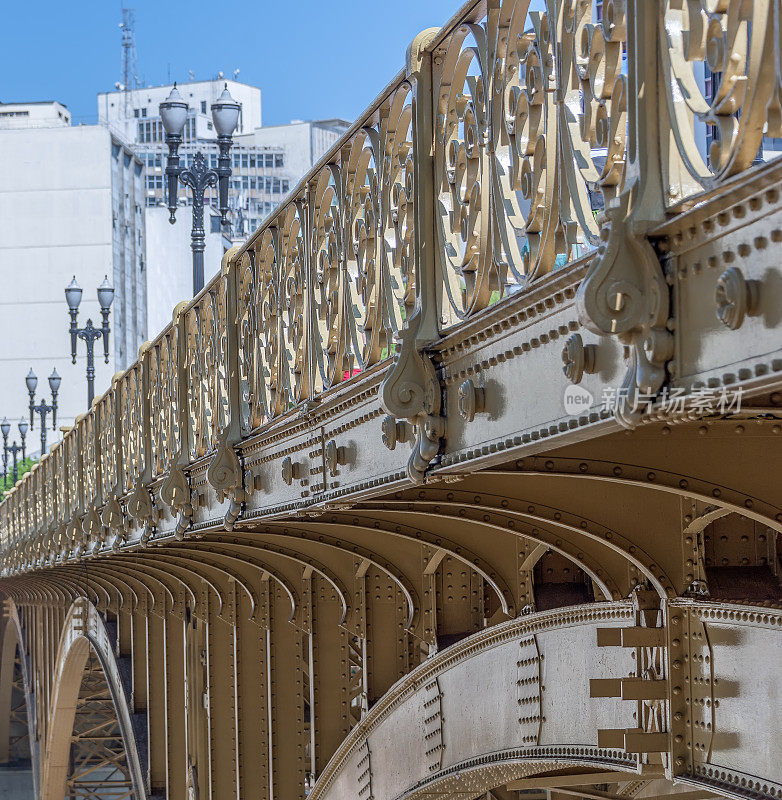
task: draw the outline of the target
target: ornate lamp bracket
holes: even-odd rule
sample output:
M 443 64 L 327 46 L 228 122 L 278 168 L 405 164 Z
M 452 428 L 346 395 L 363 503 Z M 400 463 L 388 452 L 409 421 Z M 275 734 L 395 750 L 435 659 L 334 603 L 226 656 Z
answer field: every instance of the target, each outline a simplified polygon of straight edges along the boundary
M 433 363 L 420 346 L 417 334 L 420 323 L 420 310 L 416 310 L 399 336 L 401 343 L 400 352 L 380 388 L 380 398 L 383 409 L 395 420 L 405 419 L 414 427 L 416 439 L 407 467 L 408 478 L 415 483 L 424 483 L 426 471 L 439 452 L 441 440 L 445 437 L 445 419 L 441 415 L 442 400 L 440 386 Z
M 647 403 L 651 402 L 660 390 L 666 378 L 665 363 L 673 357 L 673 338 L 666 328 L 670 304 L 669 289 L 659 261 L 649 240 L 635 229 L 632 214 L 632 198 L 634 191 L 630 188 L 605 212 L 600 245 L 587 274 L 579 288 L 576 300 L 579 318 L 584 327 L 599 336 L 614 336 L 630 350 L 630 362 L 620 390 L 616 418 L 623 427 L 633 428 L 639 424 Z

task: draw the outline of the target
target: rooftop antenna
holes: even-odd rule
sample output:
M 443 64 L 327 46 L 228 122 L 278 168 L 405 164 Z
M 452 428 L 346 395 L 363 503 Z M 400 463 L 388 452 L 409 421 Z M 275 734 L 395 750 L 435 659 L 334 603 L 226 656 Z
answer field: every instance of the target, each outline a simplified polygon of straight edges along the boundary
M 236 81 L 238 77 L 240 70 L 241 69 L 237 68 L 233 71 L 233 77 L 234 81 Z
M 137 60 L 134 29 L 135 19 L 134 9 L 121 7 L 122 21 L 119 26 L 122 32 L 122 55 L 123 87 L 124 95 L 123 102 L 125 119 L 130 116 L 129 109 L 131 102 L 130 93 L 138 87 L 137 66 Z

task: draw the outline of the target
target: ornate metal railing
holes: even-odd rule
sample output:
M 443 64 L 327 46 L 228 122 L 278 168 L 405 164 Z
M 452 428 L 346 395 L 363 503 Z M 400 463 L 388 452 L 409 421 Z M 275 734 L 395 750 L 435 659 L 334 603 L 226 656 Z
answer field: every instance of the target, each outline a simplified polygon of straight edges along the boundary
M 25 537 L 36 546 L 73 542 L 80 527 L 101 544 L 106 530 L 122 531 L 125 513 L 149 526 L 155 517 L 149 486 L 161 479 L 160 496 L 187 522 L 190 498 L 184 466 L 211 458 L 212 482 L 223 495 L 239 496 L 231 450 L 237 442 L 375 365 L 395 363 L 380 394 L 387 409 L 398 417 L 437 419 L 436 400 L 419 397 L 403 379 L 406 370 L 426 370 L 419 351 L 445 332 L 549 272 L 585 258 L 592 260 L 577 297 L 581 322 L 595 334 L 619 336 L 632 356 L 625 386 L 654 393 L 661 387 L 670 339 L 660 289 L 664 277 L 643 230 L 692 205 L 754 164 L 764 136 L 782 136 L 781 18 L 779 0 L 604 0 L 548 0 L 546 13 L 531 12 L 523 0 L 485 0 L 464 7 L 445 27 L 422 32 L 410 48 L 406 67 L 243 246 L 226 254 L 222 271 L 195 299 L 176 308 L 173 323 L 140 351 L 139 358 L 0 504 L 0 528 L 5 549 Z

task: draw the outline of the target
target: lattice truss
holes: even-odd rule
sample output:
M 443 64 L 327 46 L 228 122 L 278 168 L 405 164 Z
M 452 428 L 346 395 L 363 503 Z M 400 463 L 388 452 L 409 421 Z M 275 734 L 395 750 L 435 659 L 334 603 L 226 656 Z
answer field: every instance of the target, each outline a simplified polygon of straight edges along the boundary
M 18 646 L 15 654 L 9 728 L 9 748 L 8 755 L 10 763 L 15 764 L 30 761 L 30 752 L 29 732 L 24 690 L 22 666 Z
M 130 800 L 134 795 L 121 733 L 109 687 L 99 661 L 92 654 L 85 668 L 76 709 L 72 738 L 66 799 L 87 798 L 91 800 Z

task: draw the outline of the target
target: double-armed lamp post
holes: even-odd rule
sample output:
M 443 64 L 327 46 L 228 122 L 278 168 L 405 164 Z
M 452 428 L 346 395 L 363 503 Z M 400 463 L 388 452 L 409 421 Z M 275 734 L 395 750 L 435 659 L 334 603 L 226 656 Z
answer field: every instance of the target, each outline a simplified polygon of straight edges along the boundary
M 61 381 L 60 377 L 54 368 L 48 380 L 52 396 L 52 405 L 47 404 L 43 398 L 37 406 L 35 402 L 35 393 L 38 382 L 37 377 L 31 369 L 25 380 L 29 395 L 30 425 L 30 431 L 34 430 L 34 417 L 36 413 L 40 416 L 41 434 L 41 457 L 46 453 L 46 417 L 50 411 L 52 415 L 52 430 L 56 430 L 57 397 Z
M 94 345 L 98 339 L 103 338 L 105 363 L 109 364 L 109 314 L 111 305 L 114 298 L 114 288 L 109 284 L 107 275 L 97 290 L 97 294 L 102 316 L 102 327 L 96 328 L 90 318 L 84 328 L 79 328 L 77 323 L 78 311 L 83 293 L 74 276 L 72 282 L 65 290 L 66 301 L 69 308 L 72 363 L 76 363 L 77 342 L 80 337 L 86 342 L 87 350 L 87 366 L 86 373 L 88 389 L 88 400 L 87 409 L 91 408 L 94 397 L 95 364 L 94 357 Z
M 7 475 L 8 452 L 12 454 L 13 462 L 13 485 L 15 485 L 18 478 L 18 465 L 17 456 L 21 451 L 22 457 L 22 462 L 24 462 L 26 456 L 25 451 L 25 440 L 28 428 L 27 422 L 23 419 L 19 420 L 18 427 L 21 439 L 21 445 L 18 445 L 15 440 L 11 445 L 7 445 L 8 436 L 10 432 L 11 425 L 5 417 L 0 426 L 4 441 L 4 454 L 3 458 L 4 466 L 4 477 L 3 481 L 5 486 Z
M 232 173 L 230 165 L 230 150 L 233 144 L 232 137 L 238 123 L 241 105 L 232 98 L 226 85 L 223 92 L 216 102 L 211 105 L 213 123 L 218 134 L 219 159 L 217 169 L 208 168 L 202 151 L 195 152 L 192 168 L 181 167 L 178 151 L 182 141 L 189 107 L 177 89 L 175 84 L 168 98 L 158 106 L 166 134 L 165 140 L 169 150 L 166 168 L 168 206 L 170 213 L 169 223 L 174 224 L 178 201 L 178 185 L 180 181 L 192 189 L 193 199 L 191 245 L 193 264 L 193 293 L 198 294 L 204 287 L 204 258 L 205 240 L 204 217 L 204 195 L 207 187 L 218 185 L 219 206 L 222 223 L 227 222 L 229 177 Z

